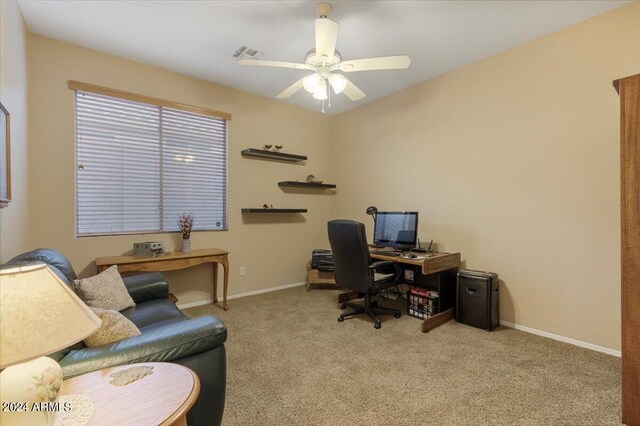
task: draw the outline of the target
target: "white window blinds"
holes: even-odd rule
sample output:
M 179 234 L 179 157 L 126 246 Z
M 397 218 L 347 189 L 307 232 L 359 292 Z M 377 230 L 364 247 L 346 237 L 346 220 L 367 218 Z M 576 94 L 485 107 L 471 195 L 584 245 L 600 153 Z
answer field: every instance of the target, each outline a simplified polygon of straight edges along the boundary
M 183 212 L 194 213 L 194 230 L 227 230 L 227 120 L 211 116 L 76 90 L 76 235 L 81 236 L 113 234 L 178 231 L 176 217 Z

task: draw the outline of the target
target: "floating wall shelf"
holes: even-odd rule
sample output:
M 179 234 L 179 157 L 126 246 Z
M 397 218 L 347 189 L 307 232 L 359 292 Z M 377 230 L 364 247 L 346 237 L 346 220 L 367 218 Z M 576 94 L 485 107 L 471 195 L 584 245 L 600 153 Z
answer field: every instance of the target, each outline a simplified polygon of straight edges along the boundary
M 252 148 L 249 148 L 242 151 L 241 154 L 246 157 L 251 157 L 271 159 L 292 162 L 299 162 L 307 160 L 306 156 L 285 153 Z
M 304 188 L 325 189 L 329 189 L 336 188 L 335 184 L 318 183 L 310 182 L 288 181 L 284 181 L 282 182 L 278 182 L 278 186 L 283 187 L 300 187 Z
M 296 209 L 276 208 L 267 208 L 269 209 L 261 208 L 241 208 L 242 213 L 299 213 L 306 213 L 308 209 Z

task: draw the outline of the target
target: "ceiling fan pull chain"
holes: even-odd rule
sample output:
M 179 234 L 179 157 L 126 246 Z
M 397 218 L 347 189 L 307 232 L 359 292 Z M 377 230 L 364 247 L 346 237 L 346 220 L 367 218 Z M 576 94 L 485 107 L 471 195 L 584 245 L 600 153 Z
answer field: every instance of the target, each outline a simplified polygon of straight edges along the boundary
M 322 100 L 322 107 L 321 111 L 324 115 L 325 111 L 325 102 L 326 101 Z
M 326 87 L 326 88 L 328 95 L 327 94 L 328 100 L 328 108 L 332 107 L 331 106 L 331 91 L 329 86 L 331 85 L 327 84 Z

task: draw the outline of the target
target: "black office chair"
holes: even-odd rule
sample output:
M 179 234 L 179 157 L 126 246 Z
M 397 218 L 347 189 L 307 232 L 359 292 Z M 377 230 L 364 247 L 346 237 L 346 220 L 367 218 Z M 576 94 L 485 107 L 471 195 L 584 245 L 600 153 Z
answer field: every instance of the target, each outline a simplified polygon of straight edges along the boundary
M 379 307 L 376 301 L 372 301 L 372 296 L 376 295 L 381 291 L 398 283 L 402 272 L 399 265 L 390 261 L 379 261 L 372 264 L 366 239 L 364 224 L 349 220 L 333 220 L 328 223 L 328 235 L 334 259 L 335 269 L 335 280 L 338 286 L 352 290 L 358 293 L 359 297 L 364 297 L 364 305 L 352 303 L 345 303 L 340 307 L 344 308 L 349 307 L 353 309 L 340 315 L 337 321 L 342 322 L 345 318 L 364 313 L 368 314 L 374 321 L 374 327 L 378 330 L 381 326 L 381 322 L 375 314 L 393 314 L 396 318 L 400 318 L 401 314 L 399 310 Z M 394 274 L 384 274 L 376 273 L 376 269 L 393 266 Z

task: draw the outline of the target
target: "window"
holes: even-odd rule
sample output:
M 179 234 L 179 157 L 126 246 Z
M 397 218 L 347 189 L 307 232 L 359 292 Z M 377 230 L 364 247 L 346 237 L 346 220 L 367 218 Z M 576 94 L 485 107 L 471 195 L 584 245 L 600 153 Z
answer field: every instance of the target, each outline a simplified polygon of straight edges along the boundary
M 194 215 L 194 230 L 227 230 L 227 119 L 151 103 L 133 100 L 133 95 L 125 99 L 76 89 L 76 236 L 84 236 L 178 231 L 177 216 L 185 211 Z

